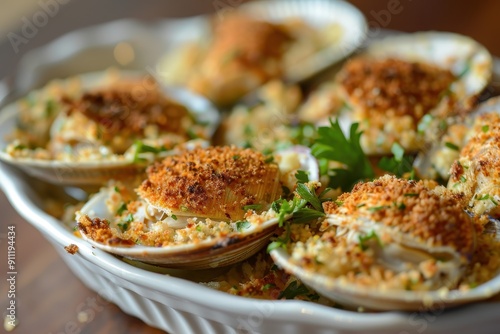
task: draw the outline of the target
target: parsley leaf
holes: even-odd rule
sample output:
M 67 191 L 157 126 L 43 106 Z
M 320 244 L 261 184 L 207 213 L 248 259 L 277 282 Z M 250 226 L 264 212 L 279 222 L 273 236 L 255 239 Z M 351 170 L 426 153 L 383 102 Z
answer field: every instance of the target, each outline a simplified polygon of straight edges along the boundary
M 247 221 L 239 221 L 237 222 L 236 223 L 236 227 L 238 231 L 238 232 L 242 232 L 243 230 L 248 229 L 251 225 L 251 223 Z
M 293 223 L 298 224 L 306 223 L 318 218 L 325 217 L 325 213 L 315 210 L 307 208 L 302 208 L 293 213 Z
M 279 294 L 278 299 L 283 299 L 281 298 L 289 299 L 293 299 L 298 296 L 305 295 L 307 295 L 311 293 L 307 287 L 305 285 L 301 284 L 299 285 L 298 281 L 293 281 Z
M 378 162 L 378 167 L 383 170 L 393 174 L 400 178 L 407 173 L 411 173 L 412 176 L 409 178 L 413 179 L 413 162 L 414 158 L 405 154 L 404 148 L 399 145 L 398 143 L 394 143 L 391 148 L 391 152 L 393 153 L 393 157 L 384 157 Z
M 361 148 L 360 139 L 363 131 L 358 131 L 359 123 L 355 123 L 351 125 L 349 138 L 346 138 L 337 120 L 334 122 L 330 119 L 330 127 L 320 127 L 318 130 L 318 137 L 312 147 L 312 155 L 319 159 L 323 159 L 340 162 L 345 165 L 345 168 L 334 168 L 329 170 L 330 182 L 328 186 L 335 189 L 340 187 L 343 191 L 350 191 L 356 182 L 362 180 L 375 178 L 375 174 L 368 159 Z
M 135 151 L 133 159 L 134 162 L 141 162 L 145 160 L 145 159 L 140 158 L 139 155 L 143 153 L 149 153 L 158 154 L 162 152 L 166 151 L 166 148 L 162 146 L 163 147 L 155 147 L 144 144 L 142 141 L 135 141 L 134 145 L 135 147 Z
M 117 215 L 121 216 L 126 209 L 127 211 L 127 205 L 126 203 L 122 203 L 120 207 L 117 210 Z
M 452 150 L 459 151 L 459 147 L 456 145 L 450 142 L 446 142 L 445 145 L 448 148 Z
M 262 205 L 260 204 L 255 204 L 253 205 L 247 205 L 242 208 L 245 212 L 249 210 L 257 210 L 261 209 Z
M 306 185 L 302 183 L 298 183 L 296 191 L 299 195 L 302 198 L 312 205 L 315 209 L 322 212 L 323 211 L 321 202 L 314 192 L 308 188 Z
M 370 234 L 362 236 L 363 235 L 360 235 L 358 236 L 360 248 L 364 251 L 368 249 L 369 246 L 366 244 L 371 240 L 375 240 L 381 247 L 382 245 L 382 244 L 378 236 L 373 229 Z
M 300 170 L 299 169 L 295 175 L 296 178 L 299 183 L 305 183 L 309 182 L 309 178 L 307 173 L 304 171 Z

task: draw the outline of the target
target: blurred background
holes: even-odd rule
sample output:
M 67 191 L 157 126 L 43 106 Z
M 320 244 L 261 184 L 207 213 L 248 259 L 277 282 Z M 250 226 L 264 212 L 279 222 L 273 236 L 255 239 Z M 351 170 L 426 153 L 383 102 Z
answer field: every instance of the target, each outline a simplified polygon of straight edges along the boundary
M 21 56 L 31 49 L 38 47 L 67 32 L 80 28 L 122 18 L 136 18 L 142 20 L 157 20 L 169 17 L 181 17 L 216 12 L 224 1 L 200 0 L 165 1 L 164 0 L 126 1 L 112 0 L 108 1 L 90 0 L 2 0 L 0 14 L 0 78 L 13 73 Z M 495 55 L 500 55 L 498 14 L 500 13 L 500 1 L 486 0 L 472 2 L 467 0 L 442 0 L 438 1 L 428 0 L 350 0 L 354 5 L 361 9 L 372 27 L 406 31 L 429 30 L 445 30 L 469 35 L 483 44 Z M 27 29 L 27 21 L 32 22 L 38 19 L 42 28 L 35 27 L 36 32 L 27 30 L 29 38 L 16 40 L 16 36 L 23 36 L 23 29 Z M 249 0 L 231 0 L 226 3 L 238 5 Z M 397 9 L 395 15 L 385 16 L 391 6 Z M 39 14 L 40 10 L 48 13 L 47 20 Z M 13 47 L 13 41 L 18 47 Z

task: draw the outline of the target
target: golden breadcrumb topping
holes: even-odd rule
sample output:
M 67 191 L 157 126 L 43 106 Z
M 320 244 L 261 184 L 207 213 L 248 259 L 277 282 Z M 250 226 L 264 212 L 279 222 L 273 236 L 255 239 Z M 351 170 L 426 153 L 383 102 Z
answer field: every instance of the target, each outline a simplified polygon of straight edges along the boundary
M 460 152 L 460 157 L 472 159 L 477 155 L 487 150 L 491 147 L 500 148 L 500 114 L 494 112 L 490 113 L 484 114 L 477 117 L 468 137 L 469 137 L 467 143 Z
M 72 255 L 76 254 L 77 253 L 79 248 L 78 247 L 78 246 L 74 244 L 71 244 L 67 246 L 64 246 L 65 251 Z
M 267 161 L 265 156 L 253 150 L 233 147 L 214 147 L 206 149 L 200 148 L 169 157 L 148 168 L 148 179 L 144 181 L 138 190 L 139 195 L 153 205 L 159 208 L 165 208 L 186 215 L 207 216 L 230 220 L 241 219 L 245 213 L 242 209 L 245 205 L 260 204 L 267 205 L 279 197 L 281 190 L 279 183 L 279 170 L 277 164 Z
M 329 202 L 325 204 L 325 213 L 348 216 L 354 218 L 367 218 L 376 222 L 395 229 L 400 232 L 436 246 L 451 246 L 463 254 L 469 254 L 473 251 L 475 237 L 473 220 L 478 218 L 471 218 L 463 211 L 462 195 L 449 192 L 442 188 L 431 190 L 425 186 L 423 182 L 410 181 L 386 175 L 372 182 L 358 183 L 351 192 L 341 195 L 336 202 Z
M 450 176 L 448 187 L 451 191 L 463 194 L 468 203 L 468 207 L 474 214 L 488 214 L 496 217 L 500 217 L 500 116 L 496 113 L 489 113 L 477 117 L 468 135 L 468 141 L 461 151 L 459 159 L 454 162 L 450 170 Z
M 188 113 L 186 108 L 164 96 L 156 82 L 152 81 L 147 84 L 136 82 L 120 82 L 108 87 L 85 93 L 78 99 L 74 100 L 66 97 L 64 101 L 68 108 L 67 113 L 79 112 L 102 126 L 103 134 L 103 139 L 111 140 L 114 136 L 131 134 L 143 136 L 147 125 L 153 124 L 163 131 L 182 134 L 185 132 L 181 123 Z
M 343 87 L 349 96 L 351 102 L 362 107 L 365 111 L 370 111 L 370 115 L 377 113 L 385 117 L 410 115 L 416 122 L 420 119 L 437 105 L 444 93 L 456 78 L 449 70 L 445 70 L 429 64 L 405 61 L 391 58 L 379 60 L 364 58 L 355 58 L 345 65 L 339 79 Z
M 114 236 L 112 229 L 111 229 L 107 220 L 103 220 L 97 217 L 92 219 L 85 215 L 82 215 L 78 220 L 77 226 L 79 230 L 83 232 L 88 238 L 97 242 L 113 246 L 130 246 L 134 245 L 134 242 L 127 240 L 122 239 L 118 237 Z

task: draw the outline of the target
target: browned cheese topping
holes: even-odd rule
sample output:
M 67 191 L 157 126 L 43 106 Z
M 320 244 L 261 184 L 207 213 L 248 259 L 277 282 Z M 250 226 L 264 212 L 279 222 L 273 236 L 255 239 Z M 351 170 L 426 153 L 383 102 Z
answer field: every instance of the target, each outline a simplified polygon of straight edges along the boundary
M 225 67 L 230 64 L 238 67 L 236 68 L 250 69 L 255 72 L 264 80 L 270 79 L 270 75 L 264 66 L 266 61 L 270 59 L 280 60 L 291 38 L 285 31 L 278 26 L 267 22 L 261 21 L 242 15 L 232 15 L 227 17 L 216 26 L 213 44 L 206 58 L 206 62 L 221 65 Z M 272 75 L 279 75 L 279 73 L 272 73 Z
M 199 148 L 192 151 L 186 151 L 176 156 L 168 157 L 152 166 L 148 170 L 148 179 L 143 182 L 138 191 L 141 196 L 155 206 L 189 214 L 204 215 L 210 215 L 215 212 L 220 212 L 223 219 L 241 219 L 244 214 L 243 205 L 270 203 L 280 196 L 281 188 L 278 181 L 279 171 L 277 164 L 266 162 L 266 158 L 260 153 L 247 149 L 242 149 L 234 147 L 215 147 L 206 149 Z
M 462 150 L 459 157 L 464 158 L 472 159 L 477 156 L 482 154 L 486 151 L 494 149 L 497 154 L 500 147 L 500 115 L 494 112 L 490 113 L 484 114 L 477 118 L 471 130 L 472 131 L 472 135 Z
M 135 245 L 132 241 L 128 240 L 124 240 L 114 236 L 112 231 L 107 220 L 103 220 L 99 218 L 94 218 L 92 219 L 87 216 L 81 216 L 78 221 L 77 226 L 79 230 L 83 233 L 90 239 L 100 243 L 105 244 L 112 246 L 121 246 L 126 247 Z
M 147 125 L 155 125 L 162 131 L 183 134 L 182 120 L 188 115 L 187 109 L 165 97 L 155 82 L 144 84 L 136 82 L 121 82 L 108 87 L 85 93 L 80 99 L 76 100 L 65 98 L 64 102 L 69 106 L 68 113 L 79 112 L 102 126 L 104 139 L 110 139 L 119 134 L 120 136 L 135 135 L 143 136 Z
M 388 59 L 378 60 L 363 58 L 355 58 L 345 65 L 340 78 L 340 82 L 354 104 L 358 105 L 366 112 L 370 111 L 370 115 L 377 112 L 380 116 L 391 117 L 409 115 L 417 122 L 427 113 L 436 106 L 450 85 L 456 79 L 450 71 L 428 64 L 413 62 L 408 62 L 396 59 Z
M 325 213 L 349 216 L 354 218 L 365 217 L 385 226 L 393 228 L 400 232 L 429 243 L 433 246 L 451 246 L 461 252 L 470 254 L 473 250 L 475 237 L 473 219 L 464 212 L 461 200 L 462 195 L 445 192 L 440 195 L 426 187 L 423 182 L 410 181 L 388 176 L 384 176 L 372 182 L 360 183 L 353 188 L 352 192 L 341 195 L 336 202 L 325 203 Z
M 78 246 L 74 244 L 71 244 L 67 246 L 64 246 L 65 251 L 72 255 L 76 254 L 77 253 L 79 248 L 78 247 Z
M 500 179 L 500 115 L 496 113 L 489 113 L 479 116 L 476 120 L 471 130 L 472 134 L 467 143 L 460 152 L 460 160 L 464 162 L 465 166 L 457 160 L 452 166 L 450 173 L 451 174 L 450 181 L 454 183 L 467 182 L 467 177 L 471 177 L 480 173 L 485 177 L 491 180 L 496 180 Z M 468 190 L 473 191 L 474 186 L 470 186 Z M 472 167 L 474 170 L 467 170 Z

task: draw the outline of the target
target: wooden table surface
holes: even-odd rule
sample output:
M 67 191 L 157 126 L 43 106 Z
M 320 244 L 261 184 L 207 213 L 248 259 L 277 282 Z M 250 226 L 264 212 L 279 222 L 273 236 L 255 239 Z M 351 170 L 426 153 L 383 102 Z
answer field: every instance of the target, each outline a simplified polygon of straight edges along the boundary
M 76 325 L 74 333 L 90 334 L 125 333 L 162 333 L 148 326 L 138 319 L 127 315 L 114 305 L 105 305 L 90 322 L 80 322 L 78 318 L 78 305 L 96 297 L 96 293 L 88 289 L 78 280 L 61 260 L 51 245 L 13 210 L 3 194 L 0 194 L 0 252 L 2 256 L 0 267 L 1 272 L 7 272 L 6 256 L 7 248 L 6 235 L 8 226 L 15 225 L 18 275 L 16 297 L 18 308 L 19 325 L 13 333 L 68 333 L 68 324 Z M 372 25 L 390 29 L 397 29 L 406 31 L 427 30 L 446 30 L 467 34 L 477 39 L 495 54 L 500 55 L 498 15 L 500 11 L 500 1 L 491 0 L 478 2 L 443 0 L 438 2 L 430 0 L 383 0 L 369 1 L 355 0 L 351 2 L 360 7 Z M 20 56 L 31 48 L 42 45 L 51 39 L 69 30 L 122 17 L 136 17 L 144 19 L 156 19 L 160 17 L 183 16 L 214 11 L 213 2 L 195 0 L 169 1 L 151 0 L 147 2 L 131 1 L 107 1 L 105 11 L 97 0 L 74 1 L 66 5 L 36 37 L 18 54 L 14 54 L 5 38 L 0 43 L 0 78 L 13 72 Z M 6 307 L 7 286 L 3 277 L 0 292 L 0 305 L 3 314 Z M 395 2 L 399 3 L 400 12 L 388 16 L 388 5 Z

